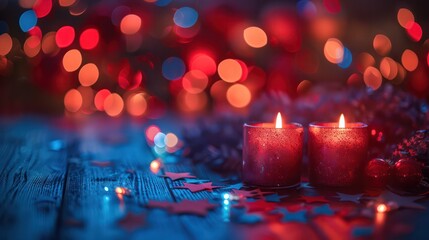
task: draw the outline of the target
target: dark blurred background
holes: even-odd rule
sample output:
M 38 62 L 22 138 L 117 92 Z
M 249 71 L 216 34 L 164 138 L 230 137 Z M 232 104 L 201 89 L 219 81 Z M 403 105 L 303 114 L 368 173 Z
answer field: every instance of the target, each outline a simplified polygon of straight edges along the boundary
M 276 1 L 219 0 L 211 1 L 159 0 L 106 1 L 82 0 L 0 0 L 0 113 L 4 115 L 30 113 L 79 115 L 106 114 L 113 117 L 122 115 L 155 118 L 170 110 L 191 114 L 199 114 L 211 111 L 229 111 L 244 112 L 264 93 L 275 91 L 283 92 L 292 100 L 321 89 L 328 91 L 350 89 L 377 91 L 384 85 L 392 85 L 422 99 L 429 98 L 429 63 L 428 14 L 425 1 L 376 1 L 372 0 L 354 1 L 324 0 Z

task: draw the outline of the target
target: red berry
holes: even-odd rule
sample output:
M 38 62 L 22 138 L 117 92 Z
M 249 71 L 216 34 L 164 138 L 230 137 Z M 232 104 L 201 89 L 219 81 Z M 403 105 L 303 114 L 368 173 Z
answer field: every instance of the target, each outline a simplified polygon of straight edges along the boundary
M 395 163 L 394 170 L 394 180 L 396 184 L 400 187 L 405 188 L 413 188 L 417 186 L 420 182 L 421 181 L 423 176 L 422 171 L 422 164 L 416 160 L 411 158 L 404 158 Z
M 370 160 L 366 166 L 365 169 L 365 179 L 366 185 L 371 187 L 382 188 L 386 186 L 388 182 L 390 175 L 390 165 L 384 160 L 379 158 L 375 158 L 371 160 Z

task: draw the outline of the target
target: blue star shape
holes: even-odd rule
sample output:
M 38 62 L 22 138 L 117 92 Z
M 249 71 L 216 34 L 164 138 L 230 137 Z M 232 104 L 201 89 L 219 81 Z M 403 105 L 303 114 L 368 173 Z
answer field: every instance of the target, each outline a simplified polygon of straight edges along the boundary
M 278 208 L 278 212 L 282 213 L 283 215 L 282 222 L 296 222 L 305 223 L 307 222 L 307 218 L 306 215 L 307 211 L 305 210 L 300 210 L 296 212 L 289 212 L 287 209 L 283 208 Z
M 361 197 L 362 199 L 363 194 L 358 194 L 354 195 L 339 193 L 337 191 L 337 197 L 341 198 L 338 200 L 343 201 L 347 201 L 357 203 L 359 204 L 360 202 Z
M 313 214 L 318 215 L 327 215 L 331 216 L 334 215 L 334 211 L 332 209 L 329 205 L 330 204 L 326 204 L 316 207 L 315 206 L 312 210 Z
M 280 197 L 277 193 L 273 193 L 275 194 L 269 194 L 271 195 L 264 196 L 265 200 L 265 201 L 270 202 L 281 202 L 282 199 L 288 196 L 286 195 L 284 195 Z
M 224 188 L 226 189 L 235 189 L 240 190 L 243 186 L 243 184 L 241 183 L 238 183 L 230 185 L 226 187 Z

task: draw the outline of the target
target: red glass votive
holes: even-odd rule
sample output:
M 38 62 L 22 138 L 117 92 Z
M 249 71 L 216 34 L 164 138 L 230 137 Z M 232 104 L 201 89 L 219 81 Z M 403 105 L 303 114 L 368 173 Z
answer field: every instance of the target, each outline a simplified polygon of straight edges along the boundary
M 275 124 L 265 123 L 249 125 L 244 123 L 243 163 L 242 172 L 243 182 L 249 185 L 268 188 L 284 188 L 298 186 L 300 183 L 300 175 L 302 158 L 303 138 L 303 129 L 302 125 L 296 123 L 286 124 L 281 128 L 275 128 Z
M 317 186 L 341 187 L 357 185 L 361 179 L 364 167 L 367 159 L 369 136 L 367 125 L 363 123 L 349 123 L 345 124 L 345 128 L 339 128 L 337 123 L 311 123 L 309 126 L 309 138 L 308 142 L 309 158 L 309 176 L 311 184 Z

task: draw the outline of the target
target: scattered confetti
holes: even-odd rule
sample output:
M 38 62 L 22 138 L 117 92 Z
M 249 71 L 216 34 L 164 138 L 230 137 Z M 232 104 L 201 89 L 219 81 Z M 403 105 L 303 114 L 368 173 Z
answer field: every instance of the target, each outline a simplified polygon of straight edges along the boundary
M 275 194 L 271 194 L 264 197 L 265 199 L 265 201 L 270 202 L 281 202 L 282 199 L 287 197 L 287 195 L 284 195 L 280 197 L 277 193 L 273 193 Z
M 232 214 L 231 219 L 234 222 L 244 224 L 255 224 L 260 223 L 264 221 L 264 218 L 262 214 L 258 214 L 254 213 L 250 214 L 245 213 L 245 211 L 241 210 L 234 210 Z
M 211 191 L 216 188 L 221 188 L 221 186 L 212 186 L 212 182 L 197 184 L 188 183 L 185 182 L 183 185 L 183 186 L 174 187 L 177 189 L 187 189 L 194 193 L 197 192 L 205 190 L 210 191 Z
M 186 199 L 182 201 L 177 203 L 172 204 L 169 209 L 171 213 L 182 214 L 192 214 L 202 216 L 206 216 L 209 210 L 216 208 L 216 206 L 218 205 L 210 203 L 207 199 L 203 200 L 191 201 Z
M 192 178 L 196 178 L 195 176 L 189 175 L 191 174 L 187 172 L 179 173 L 169 172 L 165 172 L 165 175 L 160 175 L 165 178 L 169 178 L 173 181 L 180 180 L 178 179 Z
M 202 179 L 185 179 L 185 182 L 195 184 L 205 183 L 210 182 L 210 180 Z
M 360 202 L 361 197 L 362 199 L 363 194 L 358 194 L 352 195 L 348 194 L 340 193 L 337 192 L 337 196 L 341 202 L 342 201 L 349 202 L 353 202 L 359 204 Z
M 144 214 L 135 214 L 131 212 L 128 212 L 125 216 L 125 217 L 118 221 L 118 225 L 128 232 L 131 232 L 136 230 L 144 226 L 145 224 L 145 219 L 146 219 Z
M 224 188 L 226 189 L 235 189 L 240 190 L 243 186 L 243 184 L 241 183 L 238 183 L 230 185 L 226 187 Z
M 300 210 L 295 212 L 291 212 L 284 208 L 278 208 L 276 211 L 281 213 L 282 215 L 283 213 L 282 222 L 295 222 L 306 223 L 307 221 L 307 216 L 306 218 L 307 211 L 305 210 Z
M 307 203 L 326 203 L 331 202 L 323 196 L 302 196 L 299 198 L 303 200 Z
M 352 228 L 352 236 L 356 238 L 366 237 L 371 236 L 374 232 L 374 227 L 370 226 L 357 226 Z
M 385 201 L 386 202 L 391 202 L 396 203 L 397 207 L 400 208 L 422 209 L 422 210 L 426 209 L 426 207 L 422 205 L 414 202 L 423 198 L 422 196 L 410 196 L 410 197 L 398 195 L 389 191 L 386 191 L 381 194 L 379 198 Z

